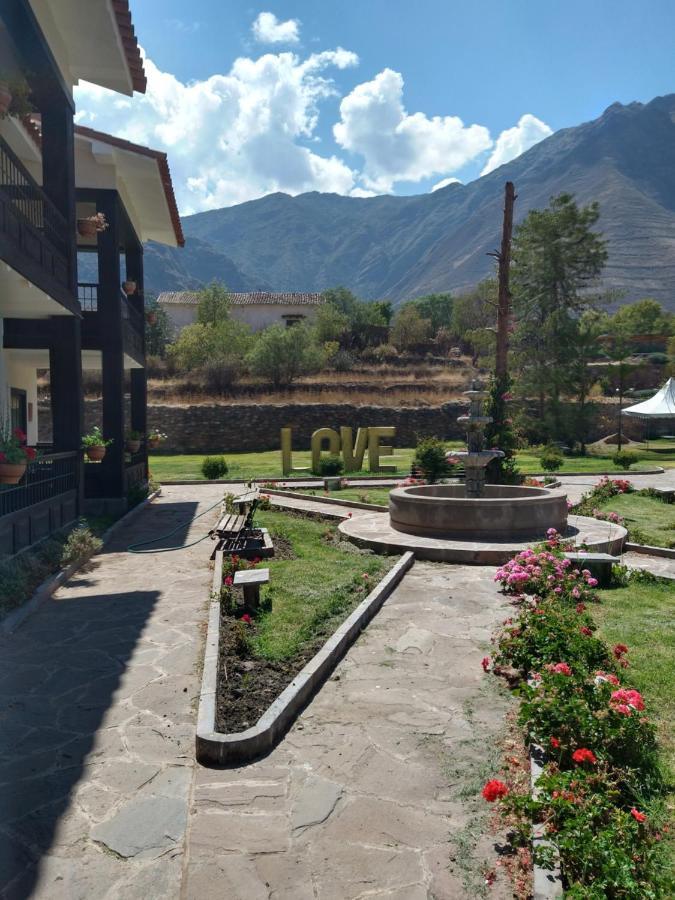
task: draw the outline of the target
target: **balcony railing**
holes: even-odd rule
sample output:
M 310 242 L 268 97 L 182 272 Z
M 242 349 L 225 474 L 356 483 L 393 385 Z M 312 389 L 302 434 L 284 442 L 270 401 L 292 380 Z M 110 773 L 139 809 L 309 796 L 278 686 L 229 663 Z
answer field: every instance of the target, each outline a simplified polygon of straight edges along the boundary
M 28 275 L 22 262 L 39 266 L 43 273 L 65 288 L 69 288 L 69 244 L 70 232 L 64 217 L 23 165 L 4 139 L 0 138 L 0 235 L 7 239 L 16 258 L 9 256 L 6 261 L 16 264 L 17 269 Z
M 26 508 L 68 492 L 77 490 L 79 479 L 79 463 L 80 453 L 76 451 L 48 454 L 29 464 L 19 485 L 13 486 L 0 486 L 0 517 Z
M 122 322 L 123 339 L 125 347 L 139 358 L 143 356 L 143 337 L 145 324 L 142 312 L 135 308 L 124 293 L 120 289 L 120 306 Z M 78 298 L 83 312 L 98 312 L 98 294 L 99 284 L 90 282 L 79 282 L 78 287 Z

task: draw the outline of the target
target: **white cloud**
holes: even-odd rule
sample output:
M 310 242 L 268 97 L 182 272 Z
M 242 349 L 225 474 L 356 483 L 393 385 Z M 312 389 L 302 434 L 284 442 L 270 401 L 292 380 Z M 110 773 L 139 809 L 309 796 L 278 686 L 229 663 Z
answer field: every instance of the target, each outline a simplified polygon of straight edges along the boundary
M 400 73 L 386 68 L 371 81 L 359 84 L 340 103 L 341 120 L 333 128 L 336 142 L 344 148 L 359 154 L 364 158 L 363 181 L 365 187 L 380 192 L 390 192 L 397 181 L 416 181 L 435 175 L 441 175 L 456 171 L 492 145 L 488 129 L 479 125 L 465 126 L 460 118 L 452 116 L 440 116 L 428 117 L 422 113 L 408 114 L 402 104 L 403 79 Z
M 432 186 L 431 191 L 432 192 L 436 191 L 449 185 L 457 183 L 461 184 L 462 183 L 459 178 L 453 177 L 448 177 L 439 181 Z
M 255 20 L 252 26 L 252 31 L 256 40 L 262 43 L 298 43 L 300 21 L 293 19 L 280 22 L 272 12 L 261 12 Z
M 495 143 L 492 153 L 480 174 L 485 175 L 502 165 L 512 160 L 540 141 L 553 133 L 552 129 L 542 121 L 529 113 L 522 116 L 516 126 L 501 132 Z
M 357 55 L 340 47 L 301 58 L 290 52 L 237 59 L 227 74 L 216 74 L 202 81 L 184 83 L 146 58 L 147 93 L 128 99 L 94 85 L 83 83 L 75 89 L 78 121 L 84 124 L 96 121 L 96 127 L 128 140 L 167 151 L 180 210 L 183 214 L 238 203 L 278 190 L 293 194 L 314 190 L 348 194 L 355 185 L 355 172 L 336 155 L 319 155 L 301 144 L 313 140 L 321 102 L 337 93 L 325 70 L 332 68 L 343 69 L 358 64 Z

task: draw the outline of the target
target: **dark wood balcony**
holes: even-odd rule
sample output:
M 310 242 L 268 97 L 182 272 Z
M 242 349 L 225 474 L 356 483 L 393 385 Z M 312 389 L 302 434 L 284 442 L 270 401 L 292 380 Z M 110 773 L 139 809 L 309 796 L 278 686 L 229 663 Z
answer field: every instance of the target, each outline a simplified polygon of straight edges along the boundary
M 4 139 L 0 138 L 0 258 L 43 291 L 74 313 L 79 310 L 71 288 L 70 261 L 76 238 L 71 232 L 64 217 L 14 153 Z
M 78 298 L 83 314 L 82 339 L 82 345 L 84 349 L 102 349 L 102 336 L 100 326 L 98 299 L 99 291 L 99 284 L 91 282 L 79 282 L 78 287 Z M 144 316 L 129 300 L 124 293 L 120 290 L 120 313 L 122 321 L 122 335 L 124 351 L 140 365 L 144 365 Z

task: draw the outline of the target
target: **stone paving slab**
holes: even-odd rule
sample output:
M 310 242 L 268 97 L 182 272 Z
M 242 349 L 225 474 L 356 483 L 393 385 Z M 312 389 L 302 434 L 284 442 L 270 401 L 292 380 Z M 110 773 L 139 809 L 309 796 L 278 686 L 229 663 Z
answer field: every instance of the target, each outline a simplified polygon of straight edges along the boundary
M 478 794 L 498 754 L 497 743 L 510 702 L 482 672 L 480 661 L 507 606 L 492 580 L 493 569 L 416 563 L 282 742 L 265 758 L 241 768 L 197 768 L 190 814 L 184 900 L 216 897 L 231 900 L 354 900 L 371 896 L 404 900 L 445 900 L 476 895 L 484 886 L 481 866 L 495 863 L 494 837 L 486 836 L 486 809 Z M 496 899 L 512 896 L 501 880 L 490 892 Z
M 180 889 L 184 833 L 194 754 L 195 699 L 199 690 L 198 668 L 208 593 L 210 541 L 176 553 L 133 555 L 124 552 L 130 543 L 165 533 L 222 497 L 222 486 L 172 487 L 115 536 L 108 546 L 12 635 L 0 638 L 0 898 L 59 900 L 178 898 Z M 217 517 L 217 509 L 157 546 L 186 543 L 207 532 Z

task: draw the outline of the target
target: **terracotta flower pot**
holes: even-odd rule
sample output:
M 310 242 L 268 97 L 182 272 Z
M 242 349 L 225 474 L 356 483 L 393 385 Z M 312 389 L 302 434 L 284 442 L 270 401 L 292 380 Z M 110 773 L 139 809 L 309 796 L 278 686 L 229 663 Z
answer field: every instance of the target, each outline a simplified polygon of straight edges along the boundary
M 8 114 L 12 101 L 12 94 L 6 82 L 0 82 L 0 116 L 4 116 Z
M 136 292 L 137 286 L 136 281 L 124 281 L 123 284 L 123 288 L 126 295 L 132 295 Z
M 105 457 L 106 453 L 106 447 L 102 445 L 94 445 L 85 448 L 85 452 L 87 456 L 90 461 L 101 461 Z
M 140 450 L 141 442 L 140 440 L 128 440 L 126 443 L 126 447 L 127 451 L 133 454 L 137 453 Z
M 27 467 L 26 463 L 13 464 L 9 463 L 0 463 L 0 484 L 15 485 L 19 483 L 25 472 Z
M 77 219 L 77 230 L 79 235 L 83 237 L 92 237 L 97 235 L 97 228 L 96 223 L 89 219 Z
M 160 442 L 160 438 L 148 438 L 147 441 L 147 445 L 149 449 L 155 449 L 159 446 Z

